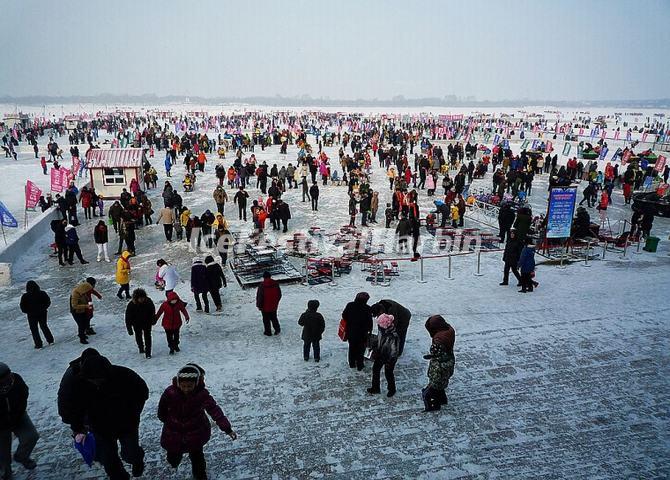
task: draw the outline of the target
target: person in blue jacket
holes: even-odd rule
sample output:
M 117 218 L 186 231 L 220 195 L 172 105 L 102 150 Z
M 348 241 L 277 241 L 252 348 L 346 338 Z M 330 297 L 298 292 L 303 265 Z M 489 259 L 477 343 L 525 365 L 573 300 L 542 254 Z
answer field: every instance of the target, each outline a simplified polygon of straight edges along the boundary
M 537 283 L 533 281 L 532 275 L 535 269 L 535 261 L 534 257 L 535 253 L 535 247 L 530 238 L 526 238 L 526 244 L 521 253 L 518 264 L 521 277 L 521 285 L 522 289 L 518 292 L 521 293 L 532 292 Z
M 164 163 L 167 177 L 171 177 L 170 171 L 172 166 L 171 157 L 172 156 L 168 153 L 167 152 Z

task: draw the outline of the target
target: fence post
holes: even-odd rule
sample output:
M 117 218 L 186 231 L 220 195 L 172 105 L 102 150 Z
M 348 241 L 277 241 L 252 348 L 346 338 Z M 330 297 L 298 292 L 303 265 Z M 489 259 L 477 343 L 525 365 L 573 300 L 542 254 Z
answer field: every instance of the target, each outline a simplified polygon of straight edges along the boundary
M 331 286 L 335 286 L 337 285 L 335 281 L 335 261 L 334 258 L 331 262 Z
M 478 250 L 477 255 L 477 264 L 476 262 L 477 267 L 476 271 L 474 275 L 477 276 L 483 276 L 480 269 L 481 265 L 481 250 Z
M 604 260 L 606 256 L 607 246 L 608 243 L 606 239 L 604 243 L 603 250 L 602 259 Z
M 626 256 L 627 252 L 628 241 L 628 237 L 626 235 L 626 237 L 623 249 L 623 253 L 620 257 L 620 259 L 625 260 L 631 260 L 629 259 L 631 258 Z
M 447 279 L 450 280 L 454 280 L 454 278 L 452 275 L 452 256 L 450 253 L 448 256 L 448 275 Z
M 427 283 L 425 279 L 424 278 L 424 261 L 423 257 L 424 256 L 420 257 L 420 278 L 419 283 Z
M 309 285 L 308 276 L 308 263 L 309 259 L 307 255 L 305 258 L 305 263 L 304 268 L 305 272 L 305 276 L 302 284 L 305 285 Z
M 587 262 L 589 261 L 590 247 L 590 241 L 587 241 L 587 246 L 585 258 L 584 267 L 588 267 L 592 266 Z

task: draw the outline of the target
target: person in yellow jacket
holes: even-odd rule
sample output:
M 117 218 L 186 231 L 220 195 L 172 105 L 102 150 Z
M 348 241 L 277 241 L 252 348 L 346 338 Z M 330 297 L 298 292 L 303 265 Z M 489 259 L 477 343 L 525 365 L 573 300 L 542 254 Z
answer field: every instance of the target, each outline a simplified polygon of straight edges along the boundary
M 185 209 L 180 215 L 179 219 L 180 223 L 183 228 L 186 228 L 187 225 L 191 215 L 191 211 L 189 209 Z
M 228 222 L 223 215 L 219 214 L 217 214 L 215 218 L 215 220 L 212 225 L 212 230 L 215 231 L 219 229 L 223 229 L 228 230 L 229 228 L 229 224 Z
M 120 286 L 116 296 L 122 300 L 122 293 L 125 291 L 126 299 L 130 299 L 131 297 L 129 289 L 130 274 L 131 268 L 129 260 L 130 252 L 124 251 L 119 259 L 118 259 L 116 267 L 116 281 Z
M 460 218 L 460 213 L 458 207 L 456 203 L 452 203 L 450 210 L 451 214 L 452 222 L 452 227 L 456 228 L 458 226 Z
M 391 190 L 393 190 L 394 183 L 396 176 L 397 178 L 397 173 L 395 167 L 391 165 L 387 171 L 387 177 L 389 181 L 390 189 Z

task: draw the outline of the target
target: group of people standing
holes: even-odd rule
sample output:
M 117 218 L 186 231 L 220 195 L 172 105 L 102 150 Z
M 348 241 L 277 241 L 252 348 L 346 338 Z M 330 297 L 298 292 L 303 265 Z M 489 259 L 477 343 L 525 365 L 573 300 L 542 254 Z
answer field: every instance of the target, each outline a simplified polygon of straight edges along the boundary
M 81 355 L 70 363 L 62 378 L 57 397 L 58 412 L 64 423 L 70 426 L 75 445 L 89 464 L 94 460 L 101 463 L 110 480 L 128 480 L 130 476 L 123 463 L 130 464 L 133 478 L 142 476 L 145 469 L 145 452 L 140 443 L 139 429 L 141 416 L 149 396 L 147 384 L 137 373 L 126 367 L 115 365 L 93 348 L 87 348 Z M 166 454 L 166 461 L 173 468 L 178 468 L 185 454 L 190 457 L 193 476 L 196 480 L 207 479 L 206 465 L 203 449 L 211 436 L 210 416 L 219 429 L 235 440 L 237 436 L 223 412 L 206 388 L 204 368 L 190 362 L 180 369 L 160 397 L 156 417 L 163 424 L 160 443 Z M 27 411 L 29 389 L 19 374 L 11 371 L 5 363 L 0 364 L 0 479 L 5 480 L 12 478 L 11 434 L 18 438 L 18 445 L 12 459 L 28 470 L 34 470 L 38 463 L 30 457 L 39 437 Z

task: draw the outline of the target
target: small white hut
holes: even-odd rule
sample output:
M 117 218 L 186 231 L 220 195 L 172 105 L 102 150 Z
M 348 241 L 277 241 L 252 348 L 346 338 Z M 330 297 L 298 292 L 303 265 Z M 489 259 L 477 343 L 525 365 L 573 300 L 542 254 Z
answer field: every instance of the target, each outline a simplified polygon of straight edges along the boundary
M 122 149 L 90 149 L 87 154 L 87 160 L 91 181 L 91 186 L 95 189 L 96 193 L 106 199 L 118 199 L 124 187 L 130 192 L 130 184 L 133 178 L 138 181 L 141 189 L 145 189 L 142 167 L 144 156 L 143 150 L 139 148 L 124 148 Z

